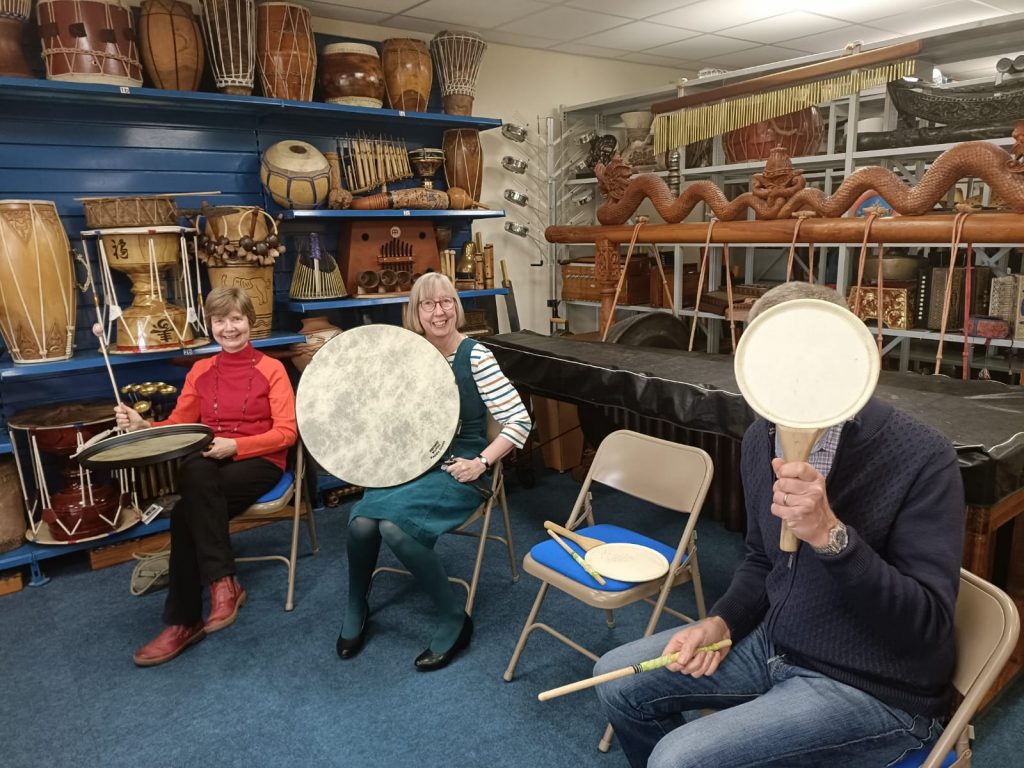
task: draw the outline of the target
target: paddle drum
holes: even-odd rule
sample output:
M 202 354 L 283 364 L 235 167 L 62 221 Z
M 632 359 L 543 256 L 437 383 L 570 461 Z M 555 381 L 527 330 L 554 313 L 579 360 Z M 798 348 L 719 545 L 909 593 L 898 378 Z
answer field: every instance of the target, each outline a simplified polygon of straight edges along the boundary
M 34 200 L 0 200 L 0 331 L 13 360 L 18 363 L 46 362 L 71 358 L 75 330 L 77 293 L 70 244 L 53 202 Z
M 741 392 L 753 411 L 777 426 L 784 457 L 788 461 L 806 461 L 816 441 L 825 428 L 842 423 L 857 414 L 870 398 L 876 386 L 880 368 L 879 350 L 865 324 L 845 307 L 815 299 L 799 299 L 782 303 L 759 314 L 742 335 L 735 356 L 735 375 Z M 799 542 L 789 529 L 783 525 L 780 535 L 780 549 L 795 552 Z
M 52 80 L 128 86 L 141 86 L 143 81 L 133 13 L 126 0 L 39 0 L 37 11 L 39 31 L 46 68 L 46 78 Z
M 459 393 L 451 367 L 438 350 L 420 335 L 393 325 L 368 325 L 345 331 L 323 345 L 302 374 L 296 394 L 297 423 L 304 445 L 317 462 L 331 474 L 353 485 L 365 487 L 391 487 L 412 480 L 434 467 L 443 457 L 456 433 L 459 419 Z

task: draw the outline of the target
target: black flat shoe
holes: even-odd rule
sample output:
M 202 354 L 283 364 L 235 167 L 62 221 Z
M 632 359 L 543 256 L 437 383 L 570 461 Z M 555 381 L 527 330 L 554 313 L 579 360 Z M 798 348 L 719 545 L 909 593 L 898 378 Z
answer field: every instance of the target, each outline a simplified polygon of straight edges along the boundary
M 357 635 L 352 638 L 346 638 L 339 635 L 336 646 L 338 656 L 343 659 L 350 659 L 356 656 L 362 649 L 365 643 L 368 620 L 368 613 L 364 617 L 362 624 Z
M 432 671 L 444 668 L 454 660 L 458 653 L 469 645 L 473 631 L 473 625 L 471 617 L 467 614 L 464 618 L 463 625 L 455 642 L 449 650 L 440 654 L 432 651 L 429 647 L 415 659 L 415 668 L 420 671 Z

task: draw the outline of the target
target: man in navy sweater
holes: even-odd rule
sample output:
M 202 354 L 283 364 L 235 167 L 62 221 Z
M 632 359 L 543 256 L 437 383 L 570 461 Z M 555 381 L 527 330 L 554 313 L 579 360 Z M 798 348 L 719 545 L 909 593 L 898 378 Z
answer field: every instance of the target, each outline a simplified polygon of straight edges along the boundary
M 678 650 L 678 661 L 666 668 L 624 678 L 596 688 L 631 766 L 658 768 L 762 766 L 885 766 L 936 740 L 949 707 L 954 655 L 954 614 L 964 533 L 964 495 L 955 452 L 948 439 L 878 399 L 872 399 L 855 417 L 824 432 L 806 463 L 782 461 L 774 425 L 758 418 L 744 434 L 741 469 L 747 512 L 746 554 L 727 591 L 702 621 L 631 643 L 606 654 L 595 666 L 595 675 Z M 789 282 L 768 292 L 753 307 L 749 318 L 783 301 L 811 297 L 846 305 L 831 288 Z M 780 525 L 787 525 L 800 541 L 797 553 L 779 551 Z M 695 649 L 728 638 L 733 646 L 709 653 Z M 685 717 L 702 709 L 716 710 L 712 715 Z

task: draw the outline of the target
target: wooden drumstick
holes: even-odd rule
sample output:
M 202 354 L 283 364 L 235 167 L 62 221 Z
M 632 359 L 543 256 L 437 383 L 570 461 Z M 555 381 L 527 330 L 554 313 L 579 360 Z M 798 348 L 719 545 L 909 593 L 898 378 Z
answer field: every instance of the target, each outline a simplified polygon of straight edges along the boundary
M 116 382 L 108 354 L 106 341 L 103 332 L 103 328 L 102 323 L 98 322 L 92 325 L 93 334 L 97 336 L 99 343 L 99 347 L 102 353 L 106 367 L 115 396 L 115 399 L 118 406 L 122 405 L 120 394 L 120 390 Z
M 587 679 L 542 692 L 538 696 L 538 700 L 544 701 L 598 685 L 613 680 L 664 667 L 676 661 L 680 653 L 676 652 L 649 660 L 627 667 L 622 668 Z M 721 641 L 696 648 L 694 653 L 711 653 L 731 646 L 732 642 L 729 638 Z
M 606 585 L 605 579 L 587 563 L 570 547 L 562 539 L 555 531 L 548 529 L 548 534 L 571 556 L 574 561 L 602 586 Z

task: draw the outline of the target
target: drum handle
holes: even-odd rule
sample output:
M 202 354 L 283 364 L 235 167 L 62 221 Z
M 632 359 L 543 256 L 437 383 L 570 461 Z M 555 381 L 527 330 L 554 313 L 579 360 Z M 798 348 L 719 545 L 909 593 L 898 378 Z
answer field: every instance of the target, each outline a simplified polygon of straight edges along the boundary
M 249 234 L 251 237 L 255 231 L 256 216 L 259 215 L 266 217 L 269 222 L 270 230 L 272 234 L 278 234 L 277 220 L 268 212 L 261 208 L 257 207 L 252 207 L 249 212 L 253 214 L 253 219 Z
M 68 251 L 73 261 L 79 262 L 83 267 L 87 276 L 83 283 L 76 283 L 78 290 L 84 292 L 93 287 L 93 276 L 88 261 L 83 254 L 73 248 Z

